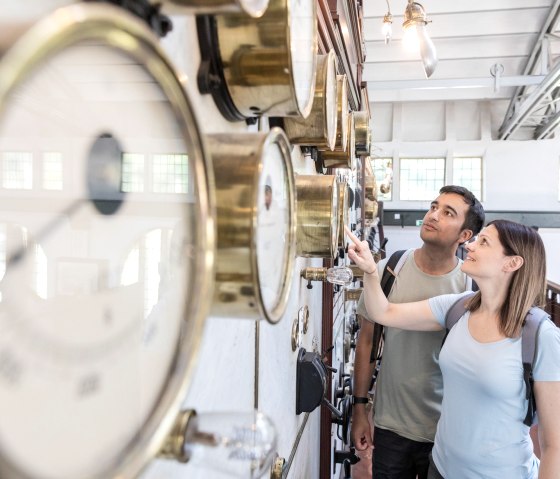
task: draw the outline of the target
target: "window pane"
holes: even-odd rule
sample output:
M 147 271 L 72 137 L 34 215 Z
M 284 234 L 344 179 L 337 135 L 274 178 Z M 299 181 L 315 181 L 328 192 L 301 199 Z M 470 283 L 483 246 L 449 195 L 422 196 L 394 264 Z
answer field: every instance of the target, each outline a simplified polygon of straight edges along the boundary
M 43 155 L 43 189 L 48 190 L 63 190 L 63 173 L 62 154 L 59 152 L 45 152 Z
M 5 152 L 3 156 L 2 172 L 3 174 L 2 187 L 9 189 L 24 189 L 28 190 L 32 189 L 32 153 L 28 152 Z
M 155 154 L 153 157 L 153 191 L 159 193 L 188 193 L 188 158 L 186 154 Z
M 392 201 L 392 178 L 393 174 L 392 165 L 392 158 L 372 158 L 370 161 L 375 176 L 379 191 L 378 192 L 378 201 Z M 382 190 L 386 192 L 386 188 L 390 190 L 383 194 Z
M 453 184 L 467 188 L 480 200 L 482 200 L 482 159 L 479 157 L 469 157 L 467 158 L 454 158 L 453 163 Z
M 123 153 L 122 178 L 122 183 L 121 188 L 123 192 L 144 192 L 144 154 Z
M 444 185 L 445 169 L 445 159 L 441 158 L 429 159 L 431 158 L 419 158 L 417 159 L 403 158 L 400 161 L 400 200 L 431 200 L 437 196 L 440 188 Z

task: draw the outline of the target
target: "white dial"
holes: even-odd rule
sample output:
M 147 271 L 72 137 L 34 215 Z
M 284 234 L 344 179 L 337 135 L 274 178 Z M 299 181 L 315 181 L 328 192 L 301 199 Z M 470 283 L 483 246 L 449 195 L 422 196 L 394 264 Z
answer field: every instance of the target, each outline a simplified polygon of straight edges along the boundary
M 291 257 L 294 253 L 292 245 L 294 236 L 293 227 L 294 222 L 293 199 L 293 187 L 291 179 L 291 172 L 288 168 L 290 159 L 286 159 L 286 152 L 278 142 L 268 142 L 264 149 L 258 189 L 256 242 L 257 266 L 260 288 L 263 305 L 266 311 L 273 316 L 279 316 L 274 312 L 285 299 L 287 278 L 287 267 L 291 262 Z
M 288 6 L 290 17 L 290 53 L 292 65 L 292 72 L 297 104 L 304 117 L 309 113 L 313 100 L 316 70 L 317 38 L 317 25 L 316 2 L 307 0 L 288 0 Z
M 209 205 L 203 152 L 196 124 L 183 89 L 145 26 L 109 5 L 79 5 L 59 10 L 30 31 L 25 49 L 16 48 L 6 64 L 20 67 L 23 79 L 0 93 L 0 153 L 9 159 L 11 174 L 2 178 L 0 225 L 18 223 L 27 234 L 21 237 L 5 235 L 2 254 L 6 271 L 0 282 L 0 396 L 0 477 L 55 479 L 126 477 L 134 476 L 158 449 L 172 424 L 187 386 L 195 348 L 207 309 L 202 292 L 211 287 L 211 272 L 213 237 L 207 225 Z M 200 254 L 200 245 L 209 245 L 209 255 Z M 33 38 L 37 51 L 29 48 Z
M 325 89 L 324 93 L 326 101 L 326 107 L 325 111 L 326 121 L 326 129 L 328 133 L 329 145 L 331 150 L 334 149 L 336 139 L 337 127 L 337 87 L 336 64 L 336 56 L 332 50 L 328 55 L 329 60 L 327 68 L 327 72 L 325 82 Z

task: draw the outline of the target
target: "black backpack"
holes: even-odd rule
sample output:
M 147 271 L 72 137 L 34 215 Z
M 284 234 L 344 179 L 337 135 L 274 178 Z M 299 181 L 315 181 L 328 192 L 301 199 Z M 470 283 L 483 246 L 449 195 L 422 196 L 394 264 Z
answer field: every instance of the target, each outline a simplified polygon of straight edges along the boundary
M 550 319 L 549 314 L 537 307 L 532 307 L 526 315 L 522 330 L 522 351 L 523 377 L 526 388 L 526 398 L 528 401 L 527 413 L 523 423 L 529 427 L 534 423 L 536 414 L 536 403 L 533 388 L 533 365 L 537 350 L 537 342 L 539 329 L 546 319 Z M 445 321 L 446 333 L 442 343 L 442 347 L 450 330 L 467 310 L 465 306 L 467 301 L 475 294 L 474 292 L 458 299 L 451 307 L 446 314 Z
M 382 290 L 386 297 L 388 297 L 393 285 L 395 279 L 410 253 L 414 252 L 414 249 L 410 249 L 406 250 L 400 250 L 396 251 L 391 255 L 384 268 L 380 283 Z M 378 323 L 374 323 L 373 338 L 372 347 L 370 355 L 370 363 L 373 363 L 381 359 L 383 349 L 384 331 L 384 327 Z M 468 287 L 473 291 L 477 291 L 478 287 L 475 282 L 468 278 L 469 282 Z M 458 252 L 456 255 L 461 258 Z

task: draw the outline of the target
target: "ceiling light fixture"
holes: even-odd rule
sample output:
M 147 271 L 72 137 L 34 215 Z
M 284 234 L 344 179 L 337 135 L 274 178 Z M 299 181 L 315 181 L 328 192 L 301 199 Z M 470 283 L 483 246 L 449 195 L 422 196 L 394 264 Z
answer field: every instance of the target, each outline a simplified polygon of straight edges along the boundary
M 432 20 L 428 20 L 424 8 L 420 3 L 409 0 L 405 10 L 403 26 L 404 30 L 404 36 L 415 31 L 426 76 L 429 78 L 435 70 L 438 60 L 435 47 L 426 30 L 426 25 Z
M 384 37 L 385 43 L 386 45 L 390 42 L 392 35 L 392 15 L 390 9 L 389 0 L 386 0 L 388 9 L 387 13 L 384 15 L 382 27 L 382 33 Z

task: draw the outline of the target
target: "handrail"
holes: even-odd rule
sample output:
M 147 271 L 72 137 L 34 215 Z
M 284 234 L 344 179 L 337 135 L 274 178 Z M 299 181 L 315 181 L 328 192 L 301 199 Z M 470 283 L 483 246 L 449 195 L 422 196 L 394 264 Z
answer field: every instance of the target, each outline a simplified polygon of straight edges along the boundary
M 545 309 L 550 315 L 553 322 L 560 328 L 560 284 L 555 283 L 548 280 L 546 290 L 546 305 Z

